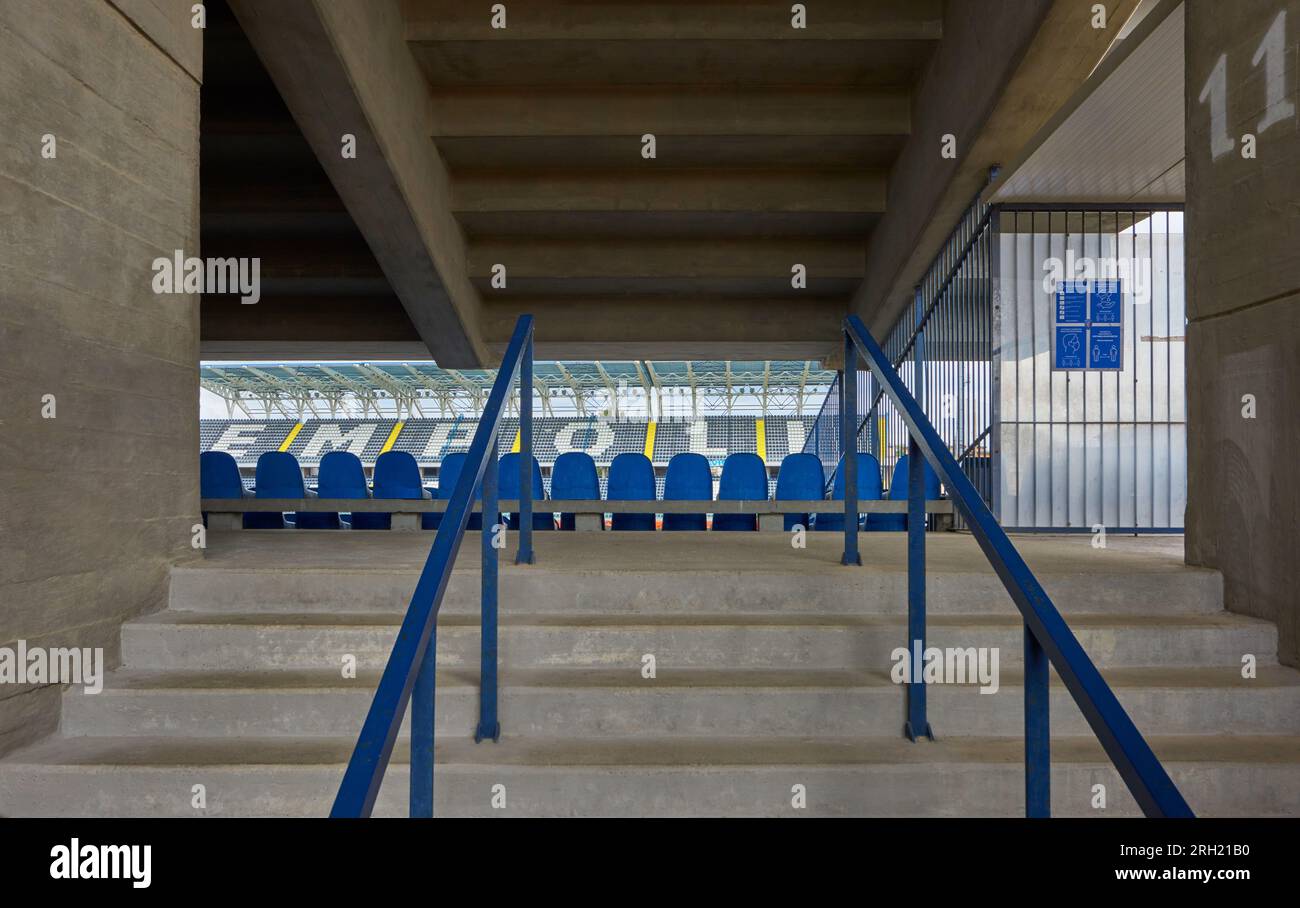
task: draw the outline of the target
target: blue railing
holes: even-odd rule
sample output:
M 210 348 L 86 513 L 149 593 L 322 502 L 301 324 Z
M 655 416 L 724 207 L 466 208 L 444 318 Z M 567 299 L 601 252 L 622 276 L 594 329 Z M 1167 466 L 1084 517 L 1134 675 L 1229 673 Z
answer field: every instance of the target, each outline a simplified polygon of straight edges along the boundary
M 331 817 L 370 816 L 409 702 L 411 710 L 410 817 L 433 816 L 434 722 L 437 617 L 474 503 L 476 487 L 482 487 L 482 584 L 480 710 L 475 740 L 498 739 L 501 730 L 497 716 L 497 551 L 492 542 L 498 502 L 497 434 L 514 375 L 519 374 L 520 430 L 520 502 L 519 541 L 516 563 L 532 563 L 532 460 L 531 451 L 533 347 L 533 318 L 526 315 L 519 318 L 436 535 L 332 807 Z
M 922 455 L 933 468 L 1019 610 L 1024 620 L 1026 816 L 1050 816 L 1049 663 L 1056 671 L 1146 816 L 1191 817 L 1192 811 L 1003 529 L 879 346 L 856 315 L 844 321 L 845 380 L 844 408 L 856 413 L 857 361 L 861 354 L 883 393 L 888 395 L 907 427 L 909 436 L 908 603 L 909 650 L 925 652 L 925 541 Z M 931 736 L 919 659 L 913 659 L 912 675 L 907 686 L 907 723 L 904 731 L 910 737 Z M 845 457 L 845 564 L 858 564 L 856 457 Z M 852 450 L 856 441 L 855 420 L 841 420 L 843 451 Z

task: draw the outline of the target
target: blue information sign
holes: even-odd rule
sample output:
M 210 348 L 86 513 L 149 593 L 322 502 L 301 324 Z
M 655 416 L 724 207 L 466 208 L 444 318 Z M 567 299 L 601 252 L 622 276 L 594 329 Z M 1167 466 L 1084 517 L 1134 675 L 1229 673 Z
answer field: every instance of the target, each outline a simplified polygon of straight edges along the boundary
M 1117 325 L 1122 323 L 1122 298 L 1120 282 L 1116 280 L 1095 282 L 1092 289 L 1090 320 L 1093 324 L 1100 324 Z
M 1063 282 L 1057 292 L 1056 313 L 1056 320 L 1057 324 L 1076 323 L 1084 323 L 1087 319 L 1086 309 L 1087 295 L 1087 282 Z
M 1088 357 L 1088 369 L 1121 369 L 1122 331 L 1121 327 L 1101 327 L 1093 325 L 1089 331 Z
M 1100 370 L 1119 370 L 1122 366 L 1123 332 L 1123 298 L 1120 280 L 1098 281 L 1069 281 L 1061 283 L 1055 297 L 1053 352 L 1053 368 L 1059 370 L 1091 369 Z
M 1055 369 L 1080 369 L 1085 368 L 1085 328 L 1081 326 L 1066 326 L 1058 325 L 1055 329 Z

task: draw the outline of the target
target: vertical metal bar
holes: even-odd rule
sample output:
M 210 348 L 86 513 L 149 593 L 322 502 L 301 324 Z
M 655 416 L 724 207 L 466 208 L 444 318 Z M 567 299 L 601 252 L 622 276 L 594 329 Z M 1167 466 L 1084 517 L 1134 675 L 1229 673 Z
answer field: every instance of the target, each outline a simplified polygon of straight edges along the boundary
M 1155 350 L 1154 343 L 1148 342 L 1148 394 L 1149 398 L 1148 417 L 1149 437 L 1148 448 L 1150 504 L 1148 527 L 1153 527 L 1157 525 L 1155 516 L 1156 512 L 1155 489 L 1156 482 L 1155 467 L 1155 396 L 1154 371 Z M 1154 320 L 1155 300 L 1155 257 L 1154 230 L 1155 212 L 1151 211 L 1148 218 L 1148 247 L 1152 260 L 1152 284 L 1148 309 L 1148 335 L 1154 337 L 1156 333 Z
M 493 455 L 487 464 L 482 481 L 483 488 L 481 546 L 481 628 L 480 703 L 479 720 L 475 735 L 476 742 L 486 739 L 497 741 L 500 735 L 498 711 L 498 550 L 494 544 L 494 530 L 500 519 L 498 511 L 498 459 Z
M 914 396 L 921 404 L 924 413 L 924 405 L 926 388 L 925 375 L 925 332 L 920 329 L 923 322 L 922 288 L 918 286 L 914 289 L 915 307 L 915 321 L 916 331 L 913 345 L 914 367 Z M 905 429 L 899 444 L 910 443 L 911 439 L 910 433 Z
M 531 482 L 533 473 L 532 439 L 533 385 L 533 336 L 531 331 L 525 345 L 519 369 L 520 417 L 520 475 L 519 544 L 515 564 L 534 564 L 535 558 L 532 542 L 533 526 L 533 495 Z
M 856 449 L 858 352 L 849 334 L 844 332 L 844 369 L 842 373 L 841 447 L 843 459 L 844 493 L 844 548 L 842 559 L 843 565 L 862 565 L 862 560 L 858 548 L 858 490 Z
M 1045 651 L 1028 626 L 1024 626 L 1025 685 L 1024 690 L 1026 816 L 1030 818 L 1050 818 L 1050 725 L 1049 702 L 1049 663 Z
M 989 461 L 988 465 L 990 509 L 999 524 L 1003 523 L 1001 492 L 1002 485 L 1000 476 L 1002 447 L 1001 418 L 1002 414 L 1002 299 L 1002 210 L 996 207 L 990 220 L 989 255 L 990 275 L 986 330 L 988 366 L 987 387 L 989 438 Z
M 1172 273 L 1170 219 L 1170 214 L 1167 209 L 1164 213 L 1164 241 L 1166 265 L 1165 277 L 1166 305 L 1165 335 L 1166 363 L 1165 381 L 1166 395 L 1165 428 L 1166 428 L 1165 469 L 1167 480 L 1167 502 L 1165 528 L 1172 528 L 1174 520 L 1173 451 L 1172 429 L 1173 425 L 1172 400 L 1172 339 L 1175 329 L 1171 319 Z
M 409 813 L 410 818 L 433 818 L 434 731 L 435 711 L 437 630 L 436 623 L 431 632 L 429 642 L 421 663 L 411 694 L 411 747 Z
M 907 544 L 908 560 L 908 642 L 911 666 L 911 677 L 907 684 L 907 720 L 903 731 L 911 742 L 922 736 L 933 740 L 933 733 L 927 718 L 925 685 L 922 672 L 926 633 L 925 542 L 925 509 L 924 456 L 915 438 L 909 438 Z

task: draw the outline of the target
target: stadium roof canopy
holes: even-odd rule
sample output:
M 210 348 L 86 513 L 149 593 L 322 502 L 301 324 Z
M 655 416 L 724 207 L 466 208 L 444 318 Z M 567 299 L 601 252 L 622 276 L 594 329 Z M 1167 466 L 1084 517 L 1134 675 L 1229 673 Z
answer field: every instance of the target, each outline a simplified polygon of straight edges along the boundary
M 801 414 L 818 405 L 835 375 L 813 361 L 692 361 L 536 362 L 533 378 L 543 414 L 602 410 L 615 417 L 640 411 L 661 416 L 676 407 L 681 413 L 781 412 Z M 480 412 L 497 370 L 444 369 L 431 362 L 295 363 L 212 363 L 201 366 L 201 385 L 224 400 L 232 417 L 237 410 L 256 419 L 277 413 L 292 419 L 334 417 L 342 415 L 416 417 Z

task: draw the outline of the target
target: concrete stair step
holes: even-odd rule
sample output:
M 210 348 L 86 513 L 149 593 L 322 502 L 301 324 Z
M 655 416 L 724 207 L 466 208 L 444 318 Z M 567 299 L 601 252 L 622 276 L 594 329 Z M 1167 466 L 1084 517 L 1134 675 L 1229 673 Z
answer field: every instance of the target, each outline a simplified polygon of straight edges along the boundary
M 1023 816 L 1023 741 L 1011 738 L 949 738 L 912 744 L 896 736 L 873 738 L 681 738 L 634 740 L 504 739 L 477 745 L 463 737 L 441 737 L 436 750 L 435 812 L 439 816 Z M 0 760 L 0 813 L 9 816 L 322 816 L 327 813 L 353 743 L 347 738 L 192 738 L 90 737 L 50 739 Z M 1292 816 L 1300 814 L 1300 736 L 1215 736 L 1149 737 L 1152 746 L 1195 811 L 1202 816 Z M 1136 816 L 1138 809 L 1096 741 L 1089 736 L 1053 739 L 1052 796 L 1055 816 Z M 376 807 L 376 815 L 405 816 L 410 756 L 399 740 Z M 792 789 L 804 785 L 807 808 L 792 808 Z M 205 786 L 206 809 L 192 807 L 194 785 Z M 1106 809 L 1092 807 L 1097 783 L 1106 786 Z M 492 808 L 493 786 L 505 786 L 505 808 Z
M 501 617 L 499 653 L 503 668 L 538 668 L 547 666 L 640 668 L 643 654 L 651 653 L 664 668 L 889 668 L 893 650 L 906 642 L 906 621 L 903 615 L 740 615 L 732 613 L 667 614 L 565 614 L 521 615 L 508 612 Z M 319 669 L 340 664 L 345 653 L 355 657 L 359 668 L 381 669 L 386 662 L 402 616 L 398 613 L 219 613 L 171 610 L 130 622 L 122 628 L 122 659 L 129 668 L 183 670 Z M 1080 642 L 1101 667 L 1204 665 L 1238 667 L 1244 653 L 1254 654 L 1259 665 L 1276 664 L 1276 628 L 1270 623 L 1221 612 L 1209 615 L 1075 615 L 1068 618 Z M 929 619 L 928 646 L 997 648 L 1003 670 L 1023 664 L 1022 625 L 1014 615 L 938 615 Z M 439 664 L 446 667 L 479 665 L 479 616 L 460 613 L 439 616 Z
M 810 560 L 797 572 L 758 565 L 742 568 L 690 567 L 668 572 L 645 566 L 565 568 L 559 565 L 513 566 L 504 558 L 500 572 L 500 605 L 515 614 L 696 614 L 700 613 L 781 614 L 892 614 L 907 608 L 907 575 L 902 564 L 849 569 Z M 404 614 L 419 576 L 419 568 L 306 568 L 287 563 L 275 568 L 243 568 L 227 565 L 172 568 L 171 609 L 209 611 L 286 611 L 290 613 L 337 610 L 346 613 Z M 1041 575 L 1039 579 L 1062 612 L 1119 614 L 1213 614 L 1223 610 L 1222 578 L 1215 572 L 1194 568 L 1111 575 L 1100 558 L 1095 570 Z M 990 567 L 981 565 L 965 571 L 932 570 L 926 580 L 930 614 L 1015 614 L 1015 606 Z M 477 563 L 458 565 L 449 583 L 441 614 L 479 614 Z
M 649 681 L 630 669 L 509 670 L 501 675 L 500 717 L 505 734 L 526 738 L 789 737 L 893 735 L 903 726 L 904 690 L 883 672 L 820 671 L 670 670 Z M 355 736 L 369 706 L 378 677 L 370 672 L 350 681 L 323 671 L 189 672 L 123 671 L 110 675 L 100 695 L 66 695 L 61 728 L 66 736 Z M 1112 669 L 1105 674 L 1132 718 L 1145 734 L 1300 734 L 1300 672 L 1266 666 L 1255 680 L 1246 680 L 1231 668 Z M 944 737 L 1023 734 L 1023 692 L 1015 671 L 1002 671 L 999 691 L 986 695 L 973 685 L 930 685 L 930 720 Z M 465 735 L 476 726 L 479 698 L 477 669 L 445 669 L 439 673 L 436 721 L 440 735 Z M 1052 724 L 1056 734 L 1086 734 L 1089 730 L 1067 692 L 1058 682 L 1052 692 Z

